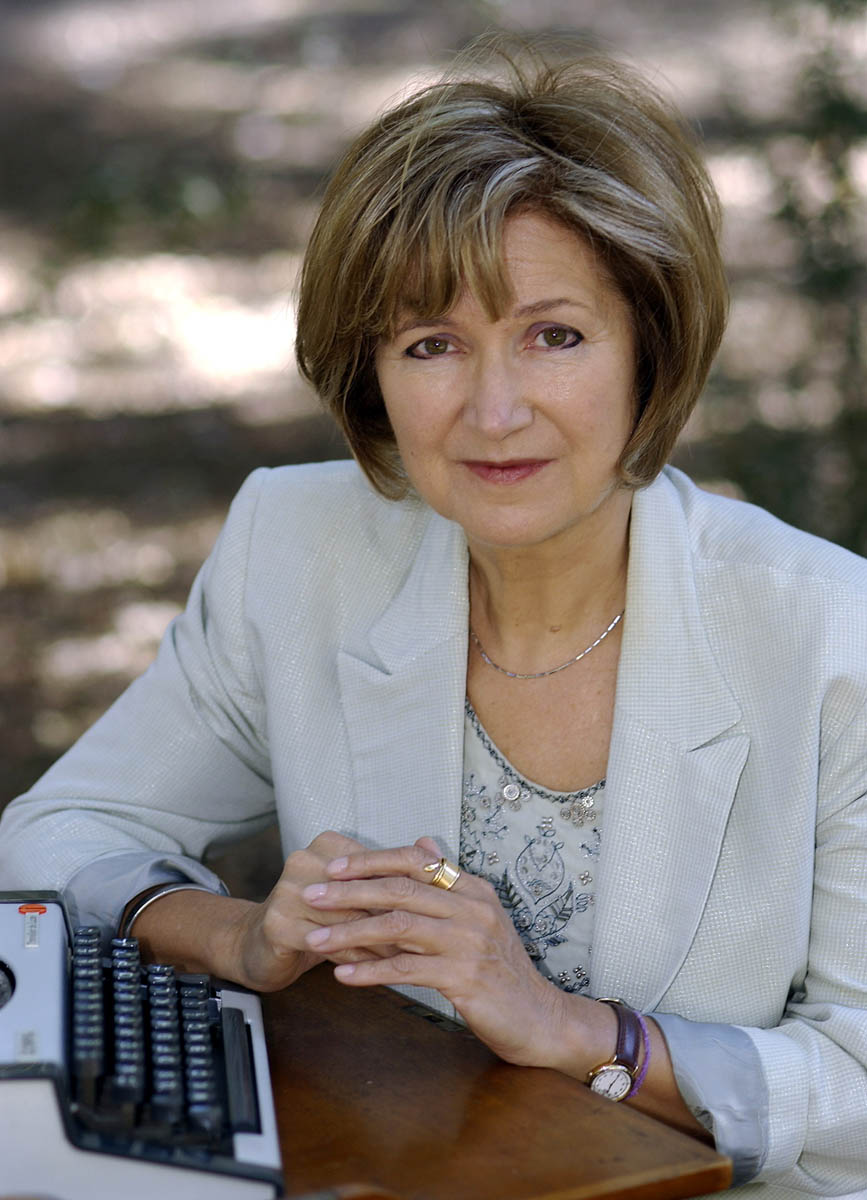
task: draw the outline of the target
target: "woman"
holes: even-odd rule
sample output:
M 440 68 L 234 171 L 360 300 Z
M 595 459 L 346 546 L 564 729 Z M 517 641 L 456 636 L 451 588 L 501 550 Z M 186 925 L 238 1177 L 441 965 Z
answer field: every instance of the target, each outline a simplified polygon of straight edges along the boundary
M 268 990 L 285 986 L 325 957 L 346 986 L 399 985 L 458 1015 L 506 1061 L 553 1067 L 715 1143 L 734 1158 L 737 1183 L 757 1179 L 767 1200 L 867 1192 L 867 954 L 867 719 L 867 569 L 861 559 L 784 526 L 762 511 L 701 492 L 664 463 L 702 386 L 722 332 L 726 305 L 714 193 L 682 122 L 644 82 L 610 63 L 586 59 L 559 69 L 512 70 L 505 82 L 453 78 L 394 108 L 352 145 L 329 188 L 305 261 L 299 309 L 298 362 L 344 430 L 357 461 L 257 473 L 247 482 L 154 666 L 3 820 L 3 886 L 62 886 L 80 919 L 134 931 L 150 954 Z M 230 898 L 200 861 L 206 850 L 262 827 L 277 816 L 287 857 L 282 876 L 264 904 Z

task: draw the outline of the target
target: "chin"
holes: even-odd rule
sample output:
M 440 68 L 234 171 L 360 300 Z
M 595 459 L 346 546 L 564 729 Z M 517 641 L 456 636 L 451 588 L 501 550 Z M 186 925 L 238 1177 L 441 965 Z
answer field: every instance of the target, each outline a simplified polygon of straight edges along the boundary
M 562 544 L 565 553 L 569 546 L 579 546 L 584 538 L 617 538 L 631 504 L 631 493 L 623 492 L 625 513 L 619 504 L 612 506 L 606 503 L 615 494 L 621 494 L 616 488 L 610 488 L 604 495 L 586 504 L 562 513 L 524 511 L 523 513 L 505 507 L 488 513 L 474 512 L 468 515 L 467 510 L 445 514 L 462 526 L 470 543 L 506 551 L 528 550 L 548 545 Z
M 516 525 L 509 523 L 460 522 L 469 542 L 495 549 L 510 550 L 519 550 L 528 549 L 555 541 L 564 530 L 563 527 L 540 527 L 532 525 Z

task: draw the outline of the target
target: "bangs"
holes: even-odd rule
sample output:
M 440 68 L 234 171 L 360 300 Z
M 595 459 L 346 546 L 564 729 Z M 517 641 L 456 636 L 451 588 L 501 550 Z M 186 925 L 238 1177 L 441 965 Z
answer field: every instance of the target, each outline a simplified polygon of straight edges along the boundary
M 503 229 L 507 218 L 532 208 L 541 208 L 539 177 L 540 160 L 536 158 L 499 165 L 485 177 L 478 171 L 434 188 L 415 205 L 408 205 L 405 195 L 382 242 L 371 273 L 371 293 L 379 298 L 378 312 L 371 306 L 375 326 L 370 334 L 377 338 L 392 338 L 399 324 L 409 315 L 427 320 L 444 316 L 469 291 L 491 321 L 502 317 L 515 299 L 502 254 Z

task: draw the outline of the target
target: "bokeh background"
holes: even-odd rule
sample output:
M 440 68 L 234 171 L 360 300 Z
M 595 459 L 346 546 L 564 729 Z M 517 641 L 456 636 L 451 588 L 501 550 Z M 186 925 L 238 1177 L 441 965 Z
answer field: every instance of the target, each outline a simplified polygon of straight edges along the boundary
M 748 498 L 802 527 L 867 554 L 867 408 L 864 395 L 867 217 L 867 6 L 858 0 L 242 0 L 0 0 L 0 806 L 29 785 L 150 661 L 162 631 L 179 608 L 237 487 L 254 466 L 332 457 L 345 452 L 294 371 L 292 284 L 326 175 L 347 139 L 388 102 L 437 72 L 453 51 L 486 30 L 564 34 L 631 57 L 671 93 L 700 129 L 726 212 L 725 244 L 733 292 L 731 326 L 704 401 L 683 438 L 676 461 L 705 485 Z

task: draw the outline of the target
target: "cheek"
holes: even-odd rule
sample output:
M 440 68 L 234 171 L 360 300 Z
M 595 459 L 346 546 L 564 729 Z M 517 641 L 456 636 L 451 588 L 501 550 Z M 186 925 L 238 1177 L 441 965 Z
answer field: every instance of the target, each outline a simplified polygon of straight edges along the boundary
M 378 372 L 379 387 L 384 409 L 399 449 L 401 449 L 408 437 L 408 409 L 404 398 L 397 399 L 394 387 Z
M 423 386 L 406 380 L 385 380 L 380 376 L 380 388 L 386 412 L 399 449 L 404 456 L 414 455 L 438 448 L 446 436 L 454 418 L 448 396 L 448 389 L 442 390 L 427 383 Z
M 562 389 L 549 391 L 546 403 L 540 409 L 561 431 L 568 441 L 589 447 L 595 445 L 597 452 L 608 457 L 609 452 L 618 455 L 633 431 L 637 413 L 631 390 L 631 382 L 618 373 L 612 372 L 592 380 L 586 378 L 577 390 L 572 380 L 567 381 Z
M 626 444 L 631 436 L 639 416 L 636 389 L 633 373 L 629 370 L 614 368 L 609 374 L 607 379 L 602 381 L 599 391 L 600 406 L 598 410 L 600 435 L 619 450 Z
M 397 401 L 393 395 L 387 400 L 384 396 L 386 413 L 389 419 L 397 450 L 412 483 L 418 488 L 423 479 L 432 457 L 432 446 L 435 440 L 431 436 L 430 422 L 424 419 L 423 411 L 414 405 L 404 392 Z
M 385 409 L 399 450 L 404 460 L 412 456 L 418 443 L 419 435 L 419 423 L 413 419 L 413 412 L 412 407 L 404 402 L 396 403 L 392 400 L 385 399 Z

